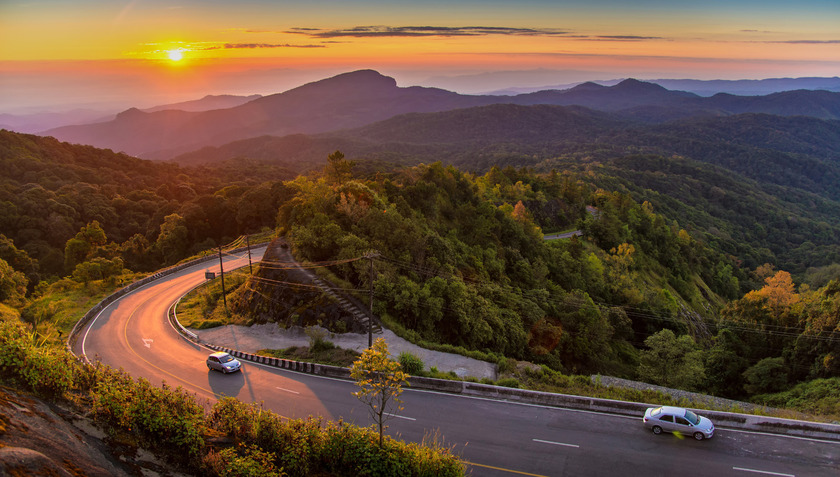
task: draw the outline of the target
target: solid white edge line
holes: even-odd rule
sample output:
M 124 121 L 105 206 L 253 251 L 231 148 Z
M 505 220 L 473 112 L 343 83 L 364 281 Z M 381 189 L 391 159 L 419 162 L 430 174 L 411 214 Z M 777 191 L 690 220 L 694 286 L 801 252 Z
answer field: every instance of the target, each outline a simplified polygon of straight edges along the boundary
M 795 436 L 776 434 L 766 432 L 745 430 L 728 428 L 719 427 L 715 429 L 717 430 L 721 429 L 727 432 L 736 432 L 749 434 L 762 435 L 776 437 L 809 441 L 829 444 L 840 445 L 840 441 L 835 441 L 813 438 L 809 437 Z
M 276 389 L 290 393 L 296 394 L 300 394 L 299 392 L 284 388 L 278 387 L 276 387 Z
M 732 467 L 733 470 L 755 473 L 778 476 L 783 477 L 795 477 L 795 474 L 780 473 L 746 468 L 736 467 Z
M 554 445 L 568 447 L 577 448 L 581 447 L 579 445 L 550 441 L 538 439 L 532 439 L 532 441 L 540 443 L 542 443 Z

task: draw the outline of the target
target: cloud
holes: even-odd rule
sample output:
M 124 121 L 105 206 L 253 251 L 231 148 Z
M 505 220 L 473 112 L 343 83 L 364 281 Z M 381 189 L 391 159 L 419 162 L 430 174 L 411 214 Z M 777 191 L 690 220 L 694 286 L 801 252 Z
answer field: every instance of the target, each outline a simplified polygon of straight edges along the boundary
M 790 40 L 786 41 L 768 41 L 764 43 L 770 43 L 793 44 L 840 44 L 840 40 Z
M 224 49 L 250 49 L 273 48 L 324 48 L 324 45 L 315 45 L 307 44 L 309 45 L 281 44 L 255 43 L 224 43 L 226 44 L 195 48 L 189 48 L 192 50 L 202 50 L 206 51 Z
M 480 36 L 497 35 L 520 36 L 567 36 L 570 32 L 557 29 L 544 29 L 501 27 L 471 26 L 459 27 L 421 26 L 404 26 L 400 27 L 382 26 L 358 26 L 353 28 L 330 30 L 311 28 L 294 28 L 283 33 L 301 34 L 321 39 L 347 37 L 360 38 L 383 37 L 425 37 L 440 36 L 444 37 L 461 36 Z
M 664 39 L 663 37 L 647 36 L 623 35 L 601 35 L 603 36 L 598 36 L 587 38 L 598 41 L 632 41 L 655 40 L 660 40 Z

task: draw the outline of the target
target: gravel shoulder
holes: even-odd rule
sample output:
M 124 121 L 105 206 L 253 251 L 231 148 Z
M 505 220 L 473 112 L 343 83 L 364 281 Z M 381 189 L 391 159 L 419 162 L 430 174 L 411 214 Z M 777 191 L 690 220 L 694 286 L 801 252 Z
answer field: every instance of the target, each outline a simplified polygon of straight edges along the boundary
M 192 330 L 202 341 L 249 353 L 253 353 L 261 349 L 282 349 L 294 346 L 309 346 L 309 338 L 301 327 L 281 328 L 275 323 L 253 325 L 249 327 L 234 325 L 229 325 L 202 330 Z M 415 345 L 399 337 L 386 328 L 381 334 L 375 334 L 374 339 L 383 337 L 388 345 L 389 352 L 395 359 L 401 352 L 409 352 L 422 360 L 427 371 L 432 366 L 443 372 L 451 371 L 461 378 L 468 377 L 497 379 L 497 364 L 474 359 L 459 355 L 430 350 Z M 364 351 L 368 345 L 368 334 L 348 333 L 338 334 L 323 330 L 328 340 L 341 348 L 354 350 L 358 352 Z

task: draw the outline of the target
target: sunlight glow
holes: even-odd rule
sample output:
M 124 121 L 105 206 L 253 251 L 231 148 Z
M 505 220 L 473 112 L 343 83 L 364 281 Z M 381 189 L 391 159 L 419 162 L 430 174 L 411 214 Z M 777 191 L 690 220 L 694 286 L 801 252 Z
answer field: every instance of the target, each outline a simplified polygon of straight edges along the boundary
M 166 52 L 169 59 L 176 62 L 181 60 L 183 57 L 183 51 L 179 49 L 175 49 L 173 50 L 169 50 Z

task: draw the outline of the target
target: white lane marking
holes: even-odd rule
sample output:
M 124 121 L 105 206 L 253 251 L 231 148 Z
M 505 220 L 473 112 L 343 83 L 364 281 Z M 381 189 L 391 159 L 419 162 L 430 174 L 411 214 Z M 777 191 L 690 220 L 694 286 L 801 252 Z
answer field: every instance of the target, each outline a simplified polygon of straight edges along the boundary
M 733 467 L 733 470 L 755 473 L 785 477 L 795 477 L 795 475 L 793 474 L 780 473 L 774 472 L 757 470 L 753 469 L 736 467 Z
M 145 338 L 141 340 L 144 342 L 144 346 L 148 348 L 151 348 L 151 343 L 155 342 L 154 341 L 153 339 L 145 339 Z
M 398 418 L 406 420 L 415 421 L 417 420 L 414 418 L 407 417 L 389 413 L 383 413 L 386 415 L 390 417 Z
M 531 439 L 535 442 L 548 444 L 560 446 L 577 448 L 581 447 L 579 445 L 549 441 L 537 439 Z
M 296 394 L 300 394 L 299 392 L 288 389 L 283 388 L 279 387 L 276 387 L 276 389 L 291 393 Z
M 840 441 L 836 441 L 824 440 L 815 438 L 807 437 L 786 435 L 780 434 L 776 434 L 765 432 L 744 430 L 729 428 L 720 427 L 716 427 L 716 431 L 722 429 L 728 432 L 736 432 L 748 434 L 760 435 L 778 437 L 793 439 L 803 440 L 821 443 L 840 445 Z

